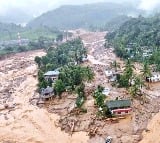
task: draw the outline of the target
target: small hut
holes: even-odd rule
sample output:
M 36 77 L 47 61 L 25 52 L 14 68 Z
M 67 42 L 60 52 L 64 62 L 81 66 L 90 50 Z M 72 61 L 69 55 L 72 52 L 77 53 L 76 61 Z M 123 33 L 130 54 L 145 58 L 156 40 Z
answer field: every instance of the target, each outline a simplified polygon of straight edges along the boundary
M 112 70 L 108 69 L 105 70 L 105 75 L 108 77 L 112 77 L 114 73 Z
M 119 72 L 115 72 L 115 71 L 110 69 L 106 69 L 105 72 L 106 77 L 108 78 L 108 82 L 113 82 L 117 80 L 117 76 L 121 73 Z
M 43 89 L 42 88 L 41 95 L 42 100 L 43 99 L 49 99 L 50 98 L 54 95 L 53 90 L 54 92 L 53 88 L 48 86 L 47 88 Z
M 102 94 L 105 94 L 103 95 L 108 96 L 110 92 L 110 88 L 104 88 L 104 91 L 103 89 Z

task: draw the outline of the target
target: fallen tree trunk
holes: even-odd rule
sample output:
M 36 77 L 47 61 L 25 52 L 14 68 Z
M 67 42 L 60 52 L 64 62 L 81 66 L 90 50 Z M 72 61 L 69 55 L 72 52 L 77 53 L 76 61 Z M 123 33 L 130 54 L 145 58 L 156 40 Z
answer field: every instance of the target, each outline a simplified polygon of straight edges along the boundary
M 71 136 L 73 134 L 75 125 L 75 122 L 73 120 L 71 130 Z
M 5 106 L 3 107 L 2 108 L 1 106 L 0 111 L 13 109 L 16 107 L 14 106 L 3 105 Z

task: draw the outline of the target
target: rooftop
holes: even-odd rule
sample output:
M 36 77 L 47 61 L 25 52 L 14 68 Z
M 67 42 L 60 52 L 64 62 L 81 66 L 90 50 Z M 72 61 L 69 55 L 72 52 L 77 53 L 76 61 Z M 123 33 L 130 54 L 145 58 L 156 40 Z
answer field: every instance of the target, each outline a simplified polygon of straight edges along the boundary
M 129 107 L 131 106 L 131 100 L 112 100 L 107 102 L 106 101 L 106 105 L 109 107 L 107 108 L 116 108 Z
M 44 76 L 58 76 L 59 75 L 59 71 L 57 70 L 53 70 L 55 71 L 49 71 L 44 74 Z

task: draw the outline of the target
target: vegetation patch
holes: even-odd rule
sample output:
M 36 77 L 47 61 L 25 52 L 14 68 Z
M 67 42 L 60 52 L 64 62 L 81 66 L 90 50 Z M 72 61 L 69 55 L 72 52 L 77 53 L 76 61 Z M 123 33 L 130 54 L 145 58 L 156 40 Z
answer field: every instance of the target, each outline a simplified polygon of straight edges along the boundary
M 146 61 L 150 64 L 154 64 L 156 68 L 155 69 L 156 71 L 160 71 L 160 39 L 160 23 L 160 16 L 159 14 L 155 15 L 155 16 L 147 18 L 140 16 L 137 18 L 132 18 L 124 23 L 119 29 L 109 33 L 107 33 L 106 38 L 106 47 L 113 46 L 114 46 L 116 55 L 121 58 L 127 59 L 128 58 L 132 59 L 134 61 L 142 62 Z
M 49 86 L 54 88 L 54 93 L 60 97 L 61 99 L 61 94 L 65 91 L 74 92 L 77 94 L 76 105 L 76 106 L 80 108 L 83 104 L 85 100 L 85 91 L 84 93 L 85 86 L 84 82 L 87 81 L 91 81 L 95 75 L 89 67 L 82 67 L 80 64 L 83 62 L 82 59 L 87 56 L 87 52 L 82 43 L 81 39 L 74 39 L 76 40 L 69 41 L 66 43 L 60 45 L 53 49 L 49 49 L 46 56 L 41 57 L 43 58 L 37 57 L 35 59 L 36 63 L 37 63 L 39 68 L 38 75 L 39 85 L 38 83 L 39 89 L 48 87 Z M 54 81 L 51 79 L 46 80 L 44 76 L 44 72 L 51 71 L 56 70 L 54 69 L 59 70 L 59 72 L 58 79 Z

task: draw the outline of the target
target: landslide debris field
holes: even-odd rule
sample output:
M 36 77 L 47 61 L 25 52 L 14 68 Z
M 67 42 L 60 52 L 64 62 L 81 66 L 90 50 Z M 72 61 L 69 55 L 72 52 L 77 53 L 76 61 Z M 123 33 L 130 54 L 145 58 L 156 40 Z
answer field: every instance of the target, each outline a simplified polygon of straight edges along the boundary
M 36 105 L 38 94 L 36 91 L 37 79 L 35 75 L 37 74 L 37 67 L 34 61 L 34 56 L 42 56 L 46 54 L 42 51 L 35 51 L 17 54 L 1 61 L 0 62 L 0 138 L 0 142 L 33 143 L 88 143 L 104 143 L 104 139 L 108 136 L 113 136 L 113 143 L 138 143 L 143 138 L 142 131 L 144 131 L 144 138 L 148 132 L 151 136 L 152 132 L 157 135 L 152 128 L 154 125 L 154 121 L 149 122 L 153 125 L 147 125 L 148 123 L 155 114 L 159 112 L 160 102 L 160 98 L 153 94 L 158 92 L 158 88 L 160 84 L 153 84 L 150 91 L 144 91 L 154 95 L 148 96 L 145 100 L 145 102 L 141 102 L 141 99 L 133 100 L 133 110 L 132 115 L 123 118 L 103 119 L 96 116 L 97 111 L 98 111 L 94 104 L 94 100 L 92 94 L 96 87 L 100 84 L 105 87 L 109 87 L 111 89 L 108 99 L 116 99 L 117 96 L 120 99 L 128 99 L 130 96 L 125 89 L 119 89 L 112 87 L 105 75 L 104 71 L 108 65 L 109 66 L 112 61 L 116 60 L 121 63 L 121 67 L 123 67 L 123 62 L 115 56 L 112 48 L 108 49 L 104 49 L 104 41 L 105 32 L 87 32 L 80 35 L 88 51 L 89 62 L 83 64 L 89 66 L 94 70 L 95 78 L 91 83 L 86 83 L 86 100 L 83 106 L 87 109 L 87 113 L 74 109 L 76 96 L 69 93 L 65 93 L 62 95 L 62 99 L 55 98 L 42 104 Z M 149 137 L 143 142 L 148 143 L 156 143 Z M 30 100 L 34 98 L 36 100 Z M 155 118 L 156 122 L 157 122 L 156 116 Z
M 160 102 L 158 98 L 149 97 L 149 99 L 145 99 L 145 102 L 142 103 L 141 100 L 133 100 L 133 112 L 131 116 L 125 117 L 124 119 L 114 118 L 112 119 L 114 120 L 97 118 L 96 114 L 98 111 L 94 104 L 94 100 L 92 94 L 96 87 L 100 84 L 105 87 L 110 87 L 111 91 L 108 99 L 116 99 L 117 96 L 120 99 L 126 99 L 130 98 L 130 96 L 125 89 L 119 89 L 112 87 L 104 73 L 105 68 L 109 66 L 112 61 L 117 60 L 123 67 L 123 61 L 117 58 L 113 52 L 113 49 L 104 49 L 104 41 L 105 43 L 104 37 L 106 33 L 97 32 L 95 33 L 86 33 L 81 35 L 81 37 L 88 50 L 88 54 L 89 62 L 84 64 L 90 66 L 94 70 L 95 76 L 94 81 L 90 83 L 86 83 L 86 97 L 87 99 L 83 107 L 88 110 L 86 114 L 82 112 L 74 109 L 75 102 L 76 96 L 74 95 L 68 95 L 68 93 L 63 94 L 62 99 L 54 99 L 53 101 L 49 101 L 49 104 L 45 106 L 49 112 L 57 113 L 62 118 L 57 122 L 57 126 L 66 132 L 72 134 L 73 132 L 86 131 L 90 137 L 89 143 L 94 142 L 104 143 L 104 139 L 108 136 L 113 136 L 113 143 L 126 143 L 128 142 L 135 143 L 139 142 L 142 138 L 141 134 L 143 130 L 146 130 L 147 124 L 153 115 L 159 111 L 159 104 Z
M 49 114 L 45 109 L 41 109 L 38 107 L 30 103 L 30 99 L 34 96 L 38 96 L 36 92 L 37 79 L 33 75 L 37 74 L 37 67 L 34 61 L 34 56 L 42 56 L 46 54 L 42 51 L 32 51 L 34 52 L 21 53 L 13 56 L 0 62 L 0 108 L 0 142 L 3 143 L 9 142 L 12 143 L 63 143 L 61 142 L 70 143 L 86 143 L 88 139 L 85 132 L 81 132 L 73 135 L 72 137 L 65 133 L 60 130 L 62 129 L 55 127 L 55 122 L 59 117 L 54 114 Z

